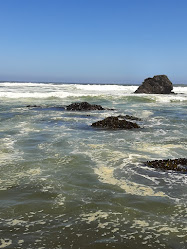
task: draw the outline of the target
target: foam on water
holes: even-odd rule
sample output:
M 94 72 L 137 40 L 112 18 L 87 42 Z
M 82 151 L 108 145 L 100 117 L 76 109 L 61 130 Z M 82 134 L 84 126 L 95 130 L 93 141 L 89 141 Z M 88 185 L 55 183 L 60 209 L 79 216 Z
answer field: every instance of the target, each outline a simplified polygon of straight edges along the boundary
M 95 174 L 97 174 L 98 178 L 101 182 L 118 186 L 122 189 L 128 194 L 143 196 L 155 196 L 166 197 L 167 195 L 161 191 L 155 192 L 150 186 L 146 186 L 142 184 L 139 184 L 130 180 L 123 178 L 116 178 L 115 175 L 115 171 L 118 169 L 125 168 L 125 162 L 124 158 L 126 158 L 128 154 L 124 154 L 117 151 L 111 151 L 103 145 L 101 147 L 98 145 L 92 145 L 92 144 L 88 146 L 90 146 L 95 149 L 94 152 L 90 153 L 91 158 L 95 161 L 97 166 L 94 170 Z M 102 151 L 105 151 L 106 155 L 105 157 L 106 162 L 101 161 L 100 148 L 102 148 Z M 117 168 L 116 166 L 116 162 L 122 160 L 123 160 L 123 165 L 119 164 Z M 129 159 L 131 156 L 130 154 L 128 158 L 128 162 L 129 164 Z
M 158 154 L 160 158 L 170 157 L 168 156 L 172 153 L 173 149 L 179 148 L 183 148 L 183 145 L 181 144 L 157 144 L 145 143 L 141 142 L 141 144 L 135 144 L 134 147 L 137 151 L 146 152 L 150 152 L 152 156 L 155 154 L 155 158 L 158 158 Z M 152 158 L 153 160 L 153 157 Z
M 174 86 L 173 88 L 173 92 L 176 93 L 183 94 L 187 94 L 187 86 L 182 86 L 184 87 L 178 86 Z
M 0 83 L 1 90 L 0 93 L 0 98 L 15 98 L 13 99 L 28 98 L 40 99 L 49 98 L 62 98 L 62 99 L 70 97 L 79 97 L 88 96 L 92 97 L 97 96 L 110 96 L 114 98 L 121 98 L 131 96 L 135 99 L 139 99 L 144 98 L 151 101 L 160 103 L 175 102 L 187 101 L 187 86 L 181 87 L 174 87 L 174 92 L 178 93 L 177 95 L 173 94 L 169 95 L 157 95 L 137 94 L 133 94 L 135 90 L 136 90 L 138 86 L 118 85 L 98 85 L 94 84 L 90 85 L 76 84 L 64 84 L 42 83 L 13 83 L 7 82 L 5 83 Z
M 15 160 L 21 160 L 22 158 L 22 152 L 21 152 L 17 149 L 15 149 L 15 142 L 17 141 L 11 138 L 7 137 L 8 138 L 4 138 L 0 139 L 0 164 L 3 165 L 11 162 Z
M 134 92 L 137 88 L 137 86 L 131 86 L 113 85 L 76 85 L 76 87 L 79 91 L 80 90 L 90 93 L 88 92 L 95 92 L 96 94 L 100 93 L 105 94 L 111 94 L 111 93 L 120 95 L 121 94 L 130 94 Z
M 0 93 L 0 97 L 5 98 L 13 98 L 17 99 L 24 98 L 32 98 L 36 99 L 41 98 L 66 98 L 71 96 L 73 97 L 77 97 L 84 96 L 84 94 L 79 93 L 74 93 L 62 92 L 58 91 L 56 92 L 48 92 L 44 93 L 34 92 L 30 93 L 26 92 L 16 92 L 18 93 L 12 92 L 2 92 Z M 94 96 L 92 93 L 90 96 Z
M 124 179 L 116 179 L 114 176 L 114 168 L 104 167 L 106 166 L 101 166 L 97 168 L 96 167 L 95 172 L 98 176 L 100 180 L 104 183 L 110 184 L 118 186 L 122 189 L 128 194 L 143 196 L 156 196 L 164 197 L 168 196 L 166 195 L 162 192 L 156 192 L 150 187 L 132 182 Z
M 12 244 L 12 240 L 8 239 L 0 239 L 1 245 L 0 243 L 0 248 L 5 248 L 11 245 Z

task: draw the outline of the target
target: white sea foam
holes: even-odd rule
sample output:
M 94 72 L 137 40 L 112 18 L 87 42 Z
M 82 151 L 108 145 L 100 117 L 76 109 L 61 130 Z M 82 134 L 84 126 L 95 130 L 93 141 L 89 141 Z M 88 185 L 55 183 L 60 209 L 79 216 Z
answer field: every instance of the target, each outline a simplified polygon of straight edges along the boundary
M 171 94 L 173 95 L 160 95 L 134 94 L 134 93 L 138 86 L 132 85 L 112 85 L 82 84 L 65 84 L 43 83 L 21 83 L 17 82 L 15 83 L 9 82 L 0 83 L 0 98 L 39 98 L 37 99 L 44 98 L 53 98 L 51 97 L 60 98 L 74 97 L 91 96 L 101 96 L 124 97 L 129 96 L 142 98 L 143 97 L 152 100 L 150 101 L 161 102 L 184 101 L 187 101 L 187 87 L 174 87 L 174 91 L 177 95 Z
M 85 95 L 80 93 L 80 94 L 64 92 L 32 92 L 0 92 L 0 97 L 5 98 L 17 98 L 15 99 L 22 98 L 34 98 L 38 99 L 43 98 L 54 98 L 52 97 L 59 98 L 65 98 L 70 96 L 74 97 L 83 96 Z
M 1 242 L 0 247 L 1 248 L 5 248 L 11 245 L 12 244 L 12 240 L 8 239 L 0 239 L 0 244 Z
M 75 87 L 79 90 L 95 92 L 110 93 L 114 93 L 112 94 L 118 93 L 123 94 L 121 93 L 125 94 L 126 93 L 130 94 L 134 92 L 137 88 L 137 86 L 132 86 L 116 85 L 78 85 Z
M 118 168 L 119 169 L 124 166 L 125 162 L 124 158 L 127 158 L 127 154 L 126 153 L 122 153 L 118 151 L 110 151 L 109 148 L 104 145 L 96 145 L 90 144 L 89 146 L 95 150 L 88 154 L 95 162 L 97 166 L 95 167 L 94 172 L 97 175 L 99 180 L 104 183 L 114 185 L 119 187 L 122 189 L 127 193 L 132 195 L 147 196 L 167 197 L 167 195 L 161 191 L 154 191 L 154 189 L 149 186 L 134 182 L 124 178 L 116 178 L 115 174 L 115 170 Z M 105 154 L 105 163 L 101 158 L 100 151 L 101 147 Z M 123 165 L 119 164 L 117 167 L 116 162 L 117 162 L 122 159 L 123 159 Z M 129 160 L 129 156 L 128 158 L 127 163 Z
M 182 86 L 184 87 L 178 86 L 174 86 L 173 88 L 173 92 L 176 93 L 178 93 L 187 94 L 187 86 Z
M 185 95 L 176 95 L 172 94 L 170 95 L 156 95 L 155 98 L 156 102 L 166 103 L 167 102 L 176 102 L 187 101 L 187 96 Z

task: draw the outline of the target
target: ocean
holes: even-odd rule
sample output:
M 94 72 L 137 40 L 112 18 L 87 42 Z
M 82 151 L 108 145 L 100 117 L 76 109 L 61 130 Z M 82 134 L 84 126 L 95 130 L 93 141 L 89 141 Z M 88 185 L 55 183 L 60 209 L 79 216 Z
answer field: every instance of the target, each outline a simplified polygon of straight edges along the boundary
M 79 249 L 102 249 L 107 248 L 126 249 L 185 249 L 187 245 L 187 175 L 183 173 L 159 170 L 145 166 L 144 162 L 148 160 L 181 158 L 187 156 L 187 85 L 174 85 L 174 92 L 178 94 L 159 95 L 133 94 L 138 85 L 117 85 L 41 83 L 0 82 L 0 248 L 53 249 L 67 249 L 72 248 Z M 110 116 L 127 115 L 139 117 L 143 121 L 136 121 L 142 128 L 131 130 L 105 130 L 91 127 L 92 123 Z M 92 104 L 101 105 L 108 110 L 80 112 L 64 110 L 66 106 L 74 102 L 86 101 Z

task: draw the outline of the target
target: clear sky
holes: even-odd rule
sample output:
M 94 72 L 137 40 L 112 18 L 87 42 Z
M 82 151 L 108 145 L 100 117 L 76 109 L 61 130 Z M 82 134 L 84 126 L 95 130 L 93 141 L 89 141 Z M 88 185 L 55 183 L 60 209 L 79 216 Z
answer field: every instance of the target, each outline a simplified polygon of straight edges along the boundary
M 173 83 L 187 83 L 187 0 L 0 0 L 0 80 L 31 81 L 53 81 L 68 82 L 135 83 L 139 84 L 147 77 L 151 77 L 158 74 L 166 74 Z

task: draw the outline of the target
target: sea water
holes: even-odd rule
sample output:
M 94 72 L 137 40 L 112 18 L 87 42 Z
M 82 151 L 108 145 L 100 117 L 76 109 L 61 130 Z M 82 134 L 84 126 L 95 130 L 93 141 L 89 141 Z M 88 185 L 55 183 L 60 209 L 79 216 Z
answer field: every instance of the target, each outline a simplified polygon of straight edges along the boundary
M 35 248 L 39 249 L 51 248 L 73 248 L 77 249 L 92 248 L 96 249 L 113 248 L 126 248 L 185 249 L 187 244 L 187 190 L 187 175 L 170 171 L 163 171 L 145 166 L 143 162 L 150 160 L 186 157 L 187 153 L 187 85 L 174 85 L 175 94 L 167 95 L 132 94 L 138 87 L 134 85 L 98 85 L 76 84 L 0 82 L 0 248 Z M 142 128 L 133 130 L 108 130 L 92 128 L 91 124 L 106 117 L 130 114 L 143 120 L 137 122 Z M 78 112 L 65 110 L 65 106 L 75 102 L 83 101 L 101 105 L 109 110 Z

